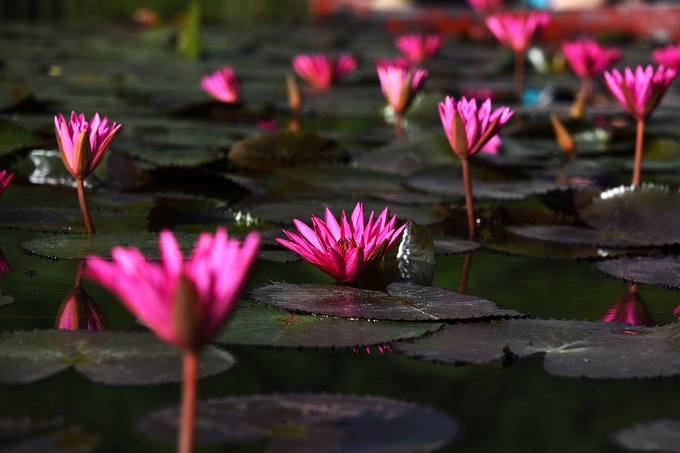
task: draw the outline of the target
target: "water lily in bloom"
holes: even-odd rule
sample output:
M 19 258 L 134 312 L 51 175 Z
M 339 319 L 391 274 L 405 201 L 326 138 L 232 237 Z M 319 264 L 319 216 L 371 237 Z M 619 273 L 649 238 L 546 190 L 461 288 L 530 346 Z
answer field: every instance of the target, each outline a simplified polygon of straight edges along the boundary
M 432 58 L 444 43 L 444 39 L 440 35 L 430 33 L 424 36 L 419 34 L 403 35 L 396 38 L 395 43 L 396 47 L 407 57 L 410 62 L 415 63 L 420 63 Z
M 9 173 L 5 170 L 1 170 L 3 171 L 0 171 L 0 196 L 5 191 L 11 181 L 13 177 L 13 173 Z
M 379 260 L 401 235 L 406 225 L 395 229 L 396 215 L 389 220 L 389 207 L 385 208 L 379 216 L 374 219 L 374 211 L 370 213 L 368 220 L 364 225 L 365 218 L 363 204 L 358 202 L 349 220 L 343 210 L 339 223 L 327 207 L 323 220 L 311 215 L 313 229 L 297 219 L 293 220 L 299 234 L 283 230 L 289 239 L 276 239 L 280 244 L 301 255 L 303 259 L 312 264 L 338 281 L 345 283 L 358 281 L 365 275 L 373 264 Z
M 645 120 L 657 106 L 676 74 L 676 70 L 660 64 L 656 70 L 650 65 L 646 67 L 638 66 L 634 71 L 627 67 L 622 75 L 617 69 L 604 72 L 605 82 L 612 93 L 637 122 L 636 150 L 632 183 L 636 187 L 640 185 Z
M 655 49 L 652 53 L 652 59 L 658 63 L 664 65 L 665 67 L 672 68 L 676 70 L 680 69 L 680 44 L 676 45 L 669 45 L 665 48 Z
M 381 60 L 376 65 L 376 69 L 378 73 L 381 85 L 382 91 L 389 105 L 393 108 L 397 118 L 397 136 L 402 136 L 401 125 L 401 120 L 404 112 L 411 102 L 413 98 L 427 76 L 429 71 L 423 69 L 408 67 L 403 62 L 398 60 L 394 62 L 387 60 Z
M 208 75 L 203 77 L 200 84 L 202 89 L 219 101 L 227 103 L 237 103 L 240 98 L 240 89 L 232 66 L 226 66 Z
M 294 57 L 292 63 L 294 71 L 311 86 L 317 88 L 326 89 L 335 84 L 338 80 L 356 69 L 357 65 L 356 59 L 352 56 L 347 54 L 336 57 L 331 57 L 320 54 L 302 54 Z
M 582 91 L 587 98 L 589 98 L 592 90 L 592 80 L 599 76 L 617 60 L 621 57 L 622 53 L 618 48 L 609 48 L 601 46 L 593 40 L 588 38 L 584 38 L 574 41 L 564 41 L 561 46 L 562 52 L 573 70 L 582 80 Z

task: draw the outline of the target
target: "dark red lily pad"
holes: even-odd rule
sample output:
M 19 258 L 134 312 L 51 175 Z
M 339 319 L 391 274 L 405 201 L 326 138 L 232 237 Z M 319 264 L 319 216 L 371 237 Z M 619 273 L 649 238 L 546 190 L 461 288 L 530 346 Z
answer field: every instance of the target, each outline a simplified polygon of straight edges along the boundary
M 387 288 L 387 294 L 381 292 L 344 286 L 334 286 L 318 284 L 299 284 L 273 283 L 252 290 L 252 297 L 256 300 L 296 313 L 306 313 L 353 318 L 399 321 L 425 321 L 464 320 L 519 316 L 519 311 L 501 309 L 495 302 L 479 297 L 461 294 L 437 287 L 426 287 L 412 284 L 392 283 Z
M 266 451 L 309 453 L 324 451 L 334 451 L 348 453 L 377 453 L 382 452 L 399 453 L 426 452 L 438 450 L 456 439 L 459 433 L 458 423 L 448 415 L 423 406 L 379 397 L 315 394 L 257 395 L 216 399 L 197 403 L 196 438 L 197 443 L 237 442 L 259 440 L 267 440 Z M 179 408 L 173 407 L 151 413 L 137 423 L 135 429 L 146 438 L 159 441 L 172 442 L 176 437 Z
M 645 423 L 638 423 L 615 432 L 610 435 L 611 440 L 619 446 L 628 450 L 649 452 L 680 453 L 680 420 L 676 419 L 663 419 Z
M 643 257 L 635 257 L 604 261 L 596 264 L 596 269 L 606 275 L 612 278 L 621 280 L 625 282 L 657 285 L 667 289 L 680 290 L 680 263 L 676 257 L 655 258 Z

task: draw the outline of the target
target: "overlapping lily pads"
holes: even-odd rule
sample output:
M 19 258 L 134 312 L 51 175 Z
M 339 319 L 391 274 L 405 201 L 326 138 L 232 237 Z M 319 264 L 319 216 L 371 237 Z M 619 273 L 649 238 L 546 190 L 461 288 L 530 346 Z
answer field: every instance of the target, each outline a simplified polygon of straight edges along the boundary
M 387 293 L 344 286 L 334 286 L 318 284 L 299 284 L 273 283 L 252 290 L 252 296 L 255 300 L 294 312 L 352 318 L 399 321 L 424 321 L 465 320 L 519 316 L 519 311 L 501 309 L 496 303 L 480 297 L 461 294 L 437 287 L 428 287 L 404 283 L 392 283 L 387 288 Z
M 0 384 L 25 384 L 44 379 L 72 366 L 83 375 L 93 381 L 110 385 L 146 385 L 180 381 L 182 359 L 179 350 L 163 342 L 151 333 L 134 332 L 87 331 L 36 330 L 0 333 Z M 215 347 L 206 347 L 202 353 L 199 373 L 202 378 L 225 372 L 235 363 L 233 357 L 227 352 Z
M 396 344 L 397 351 L 435 361 L 449 363 L 484 363 L 496 360 L 543 356 L 544 369 L 551 374 L 569 377 L 583 377 L 599 379 L 625 379 L 670 376 L 680 376 L 680 362 L 679 345 L 672 333 L 673 326 L 661 328 L 653 328 L 616 323 L 529 319 L 512 319 L 485 323 L 458 324 L 446 326 L 433 335 L 414 342 Z
M 237 442 L 267 440 L 266 451 L 294 451 L 300 453 L 308 453 L 324 451 L 341 451 L 347 453 L 377 453 L 381 452 L 400 453 L 428 452 L 438 450 L 455 440 L 460 433 L 456 420 L 446 414 L 426 407 L 385 398 L 319 394 L 294 394 L 280 395 L 274 394 L 224 398 L 200 402 L 197 407 L 196 438 L 197 443 Z M 136 424 L 136 429 L 143 437 L 159 441 L 172 442 L 176 437 L 179 408 L 168 408 L 149 414 Z
M 614 443 L 628 450 L 650 452 L 676 453 L 680 452 L 680 420 L 676 419 L 663 419 L 645 423 L 639 423 L 617 431 L 611 434 L 611 438 Z
M 639 283 L 657 285 L 669 289 L 680 290 L 680 263 L 676 256 L 662 258 L 638 257 L 604 261 L 596 264 L 596 269 L 601 272 L 610 277 L 632 283 Z

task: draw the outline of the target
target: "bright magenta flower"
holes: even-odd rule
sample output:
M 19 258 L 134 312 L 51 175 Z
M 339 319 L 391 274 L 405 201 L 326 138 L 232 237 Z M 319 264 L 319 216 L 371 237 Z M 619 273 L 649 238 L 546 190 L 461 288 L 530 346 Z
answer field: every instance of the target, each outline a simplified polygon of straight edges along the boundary
M 240 95 L 239 85 L 234 72 L 231 66 L 226 66 L 208 75 L 203 77 L 200 85 L 203 90 L 218 100 L 227 103 L 236 103 L 239 101 Z
M 513 111 L 506 107 L 501 107 L 491 112 L 491 100 L 486 99 L 478 110 L 475 98 L 468 101 L 464 96 L 456 103 L 454 98 L 447 96 L 444 102 L 438 104 L 441 121 L 453 151 L 462 159 L 466 159 L 477 152 L 499 132 L 500 128 L 513 116 Z
M 72 111 L 68 124 L 60 113 L 55 118 L 56 135 L 61 156 L 67 170 L 77 179 L 82 179 L 91 173 L 103 158 L 121 125 L 114 123 L 109 126 L 107 117 L 101 119 L 97 112 L 88 123 L 83 114 L 77 115 Z
M 603 322 L 618 322 L 625 323 L 636 326 L 644 325 L 652 327 L 658 324 L 653 318 L 637 291 L 629 291 L 626 295 L 617 301 L 605 314 L 601 319 Z
M 396 47 L 413 63 L 420 63 L 426 60 L 431 59 L 444 43 L 443 37 L 435 34 L 428 34 L 425 36 L 418 34 L 414 34 L 412 35 L 403 35 L 396 38 L 395 43 Z
M 327 57 L 326 55 L 303 54 L 295 56 L 292 62 L 294 71 L 311 86 L 317 88 L 325 89 L 331 86 L 342 77 L 356 69 L 357 65 L 356 59 L 350 55 L 342 55 L 339 57 Z
M 400 116 L 409 105 L 423 81 L 429 72 L 423 69 L 406 67 L 403 61 L 396 60 L 392 62 L 388 60 L 381 60 L 376 65 L 376 69 L 378 73 L 381 85 L 382 91 L 388 103 L 395 111 Z
M 103 330 L 108 329 L 107 323 L 102 313 L 89 295 L 81 288 L 74 288 L 63 301 L 58 312 L 55 324 L 55 329 L 66 330 L 75 330 L 79 329 L 92 330 Z
M 672 68 L 676 70 L 680 69 L 680 45 L 669 45 L 664 48 L 656 49 L 652 52 L 652 56 L 653 60 L 660 64 L 664 65 L 665 67 Z
M 564 41 L 561 47 L 563 53 L 573 70 L 580 78 L 591 79 L 600 76 L 610 65 L 621 57 L 621 51 L 617 48 L 609 48 L 603 47 L 593 40 L 588 38 L 583 38 L 576 41 Z
M 8 174 L 6 170 L 2 170 L 1 172 L 0 170 L 0 196 L 5 191 L 11 181 L 13 177 L 13 173 Z
M 160 235 L 161 263 L 148 262 L 138 249 L 117 247 L 112 250 L 112 262 L 93 256 L 87 257 L 84 276 L 96 281 L 116 295 L 129 310 L 138 317 L 162 339 L 187 351 L 194 351 L 208 342 L 221 326 L 236 304 L 247 274 L 256 256 L 259 245 L 259 234 L 250 233 L 241 247 L 239 240 L 229 239 L 225 229 L 219 228 L 214 236 L 207 233 L 201 234 L 196 243 L 191 258 L 184 261 L 176 239 L 170 231 L 162 231 Z
M 625 68 L 623 76 L 616 68 L 611 73 L 605 70 L 604 75 L 607 85 L 612 93 L 632 116 L 639 121 L 643 121 L 656 107 L 676 74 L 676 70 L 660 64 L 655 72 L 651 64 L 645 68 L 637 66 L 634 73 L 629 67 Z
M 379 260 L 400 236 L 406 225 L 395 229 L 396 216 L 389 219 L 389 207 L 385 208 L 378 218 L 374 220 L 374 211 L 370 215 L 368 221 L 364 226 L 364 208 L 362 203 L 357 203 L 349 222 L 343 210 L 339 224 L 328 208 L 325 209 L 325 222 L 313 215 L 311 217 L 313 229 L 297 219 L 293 220 L 300 235 L 284 230 L 290 241 L 283 239 L 276 239 L 280 244 L 300 254 L 304 259 L 340 282 L 352 282 L 360 280 L 375 262 Z
M 511 48 L 516 52 L 525 52 L 539 33 L 540 34 L 550 21 L 549 14 L 541 12 L 532 12 L 528 14 L 512 14 L 508 13 L 492 15 L 486 18 L 486 24 L 489 29 L 503 45 Z

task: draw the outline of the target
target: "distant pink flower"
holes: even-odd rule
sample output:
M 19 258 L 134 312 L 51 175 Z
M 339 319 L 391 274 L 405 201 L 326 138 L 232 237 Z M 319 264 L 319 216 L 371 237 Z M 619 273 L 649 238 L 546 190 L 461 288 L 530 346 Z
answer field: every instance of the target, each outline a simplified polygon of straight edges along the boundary
M 523 52 L 527 50 L 535 38 L 540 34 L 550 21 L 549 14 L 541 12 L 532 12 L 528 14 L 515 14 L 507 13 L 491 15 L 486 18 L 486 24 L 489 29 L 502 44 L 512 49 L 516 52 Z
M 653 60 L 660 64 L 664 65 L 665 67 L 672 68 L 676 70 L 680 69 L 680 44 L 676 45 L 669 45 L 664 48 L 656 49 L 652 52 L 652 56 Z
M 380 80 L 382 91 L 388 103 L 395 111 L 398 115 L 402 114 L 409 105 L 423 81 L 428 74 L 427 70 L 415 68 L 406 68 L 400 63 L 392 64 L 388 61 L 378 62 L 376 68 Z
M 128 309 L 139 318 L 162 339 L 186 351 L 194 351 L 209 342 L 236 304 L 248 272 L 255 259 L 259 245 L 259 234 L 250 232 L 242 246 L 238 240 L 228 238 L 227 231 L 219 227 L 215 235 L 204 233 L 200 235 L 188 260 L 184 261 L 176 239 L 170 231 L 162 231 L 160 235 L 161 263 L 148 262 L 137 248 L 114 247 L 112 251 L 113 262 L 94 256 L 87 257 L 84 276 L 96 281 L 117 296 Z
M 652 327 L 658 324 L 652 317 L 637 291 L 629 291 L 626 295 L 617 301 L 600 320 L 607 322 L 619 322 L 637 326 L 644 325 Z
M 292 62 L 294 71 L 311 86 L 317 88 L 325 89 L 330 87 L 342 77 L 356 69 L 357 65 L 356 59 L 350 55 L 342 55 L 339 57 L 329 57 L 325 55 L 317 54 L 302 54 L 295 57 Z
M 469 5 L 477 12 L 483 15 L 492 13 L 503 9 L 504 0 L 466 0 Z
M 266 131 L 272 131 L 277 129 L 278 127 L 276 120 L 272 119 L 268 119 L 270 120 L 257 120 L 256 122 L 256 126 L 260 129 Z
M 103 330 L 108 329 L 107 323 L 102 313 L 89 295 L 82 288 L 74 288 L 63 301 L 59 309 L 55 324 L 55 329 L 66 330 L 75 330 L 79 329 L 94 330 Z
M 352 282 L 360 280 L 375 262 L 379 260 L 400 236 L 406 225 L 395 229 L 396 217 L 389 218 L 389 207 L 385 208 L 375 221 L 373 210 L 364 226 L 364 208 L 362 203 L 357 203 L 349 222 L 343 210 L 339 224 L 327 207 L 325 211 L 325 222 L 313 215 L 311 217 L 313 229 L 297 219 L 293 220 L 299 234 L 283 230 L 290 240 L 276 239 L 280 244 L 300 254 L 302 258 L 340 282 Z
M 0 251 L 0 277 L 1 277 L 3 273 L 10 273 L 12 272 L 11 268 L 4 255 L 1 249 Z
M 576 41 L 564 41 L 562 44 L 562 51 L 573 70 L 580 78 L 591 79 L 600 76 L 604 70 L 621 57 L 621 51 L 617 48 L 609 48 L 603 47 L 593 40 L 588 38 L 583 38 Z
M 605 70 L 604 75 L 606 83 L 612 93 L 632 116 L 639 121 L 643 121 L 656 107 L 676 74 L 676 70 L 659 65 L 656 72 L 651 65 L 645 67 L 637 66 L 634 73 L 629 67 L 625 68 L 623 76 L 616 68 L 611 73 Z
M 492 112 L 490 99 L 485 100 L 478 110 L 475 98 L 468 101 L 464 96 L 456 103 L 454 98 L 447 96 L 444 102 L 438 104 L 440 116 L 446 134 L 453 151 L 463 160 L 479 151 L 498 133 L 500 129 L 513 116 L 513 111 L 506 107 L 500 107 Z M 457 129 L 457 116 L 461 119 L 464 130 Z
M 88 123 L 83 114 L 77 115 L 72 111 L 68 124 L 60 113 L 55 118 L 55 125 L 58 144 L 62 160 L 67 170 L 77 179 L 82 179 L 91 173 L 103 158 L 121 125 L 114 123 L 109 126 L 107 117 L 101 119 L 97 112 Z
M 240 98 L 240 94 L 239 85 L 232 66 L 226 66 L 208 75 L 203 77 L 200 84 L 202 89 L 219 101 L 227 103 L 237 103 Z
M 413 63 L 420 63 L 432 58 L 444 43 L 443 37 L 435 34 L 428 34 L 425 36 L 418 34 L 414 34 L 412 35 L 403 35 L 396 38 L 395 43 L 396 47 Z
M 1 172 L 0 170 L 0 196 L 5 191 L 11 181 L 13 177 L 13 173 L 8 174 L 6 170 L 2 170 Z

